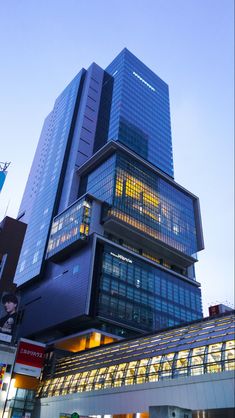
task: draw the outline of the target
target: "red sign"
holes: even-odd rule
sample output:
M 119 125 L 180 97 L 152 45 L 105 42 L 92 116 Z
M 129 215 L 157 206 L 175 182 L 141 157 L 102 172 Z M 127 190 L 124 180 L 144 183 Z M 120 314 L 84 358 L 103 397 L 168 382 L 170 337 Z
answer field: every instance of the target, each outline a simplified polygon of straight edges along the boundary
M 211 316 L 218 315 L 220 312 L 220 306 L 218 305 L 213 305 L 215 306 L 210 306 L 209 309 L 209 315 Z
M 41 369 L 43 365 L 45 354 L 45 345 L 40 343 L 29 340 L 21 339 L 19 343 L 18 348 L 15 365 L 14 371 L 17 373 L 38 377 L 40 376 Z

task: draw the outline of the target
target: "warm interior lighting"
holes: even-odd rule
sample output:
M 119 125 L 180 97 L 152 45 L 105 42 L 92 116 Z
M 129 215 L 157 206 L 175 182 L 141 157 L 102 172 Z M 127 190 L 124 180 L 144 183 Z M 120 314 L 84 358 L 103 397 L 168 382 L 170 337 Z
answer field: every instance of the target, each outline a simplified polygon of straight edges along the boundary
M 207 373 L 217 373 L 222 371 L 222 363 L 221 356 L 223 343 L 216 344 L 211 344 L 195 348 L 191 351 L 190 349 L 146 358 L 139 360 L 123 362 L 124 357 L 120 357 L 121 363 L 108 365 L 113 360 L 107 361 L 107 352 L 104 361 L 106 365 L 91 370 L 87 370 L 76 374 L 75 376 L 72 374 L 58 378 L 51 379 L 42 383 L 40 396 L 58 396 L 63 393 L 64 394 L 86 391 L 95 390 L 112 387 L 118 387 L 124 385 L 130 385 L 156 381 L 166 378 L 175 378 L 188 374 L 192 376 Z M 234 352 L 230 349 L 226 357 L 224 368 L 226 370 L 233 370 L 235 366 L 234 363 Z M 92 346 L 101 340 L 99 333 L 93 332 L 90 337 L 90 345 Z M 205 356 L 205 352 L 211 353 L 211 357 Z M 115 362 L 119 359 L 115 357 Z M 229 347 L 233 346 L 230 342 Z M 125 343 L 123 348 L 126 349 Z
M 72 337 L 59 341 L 55 343 L 55 347 L 59 349 L 70 351 L 75 353 L 81 351 L 91 348 L 99 346 L 104 344 L 104 345 L 115 341 L 117 340 L 113 338 L 97 332 L 91 332 L 89 333 Z
M 167 236 L 167 240 L 165 235 L 160 232 L 153 229 L 149 227 L 145 224 L 117 209 L 113 208 L 110 208 L 108 212 L 108 216 L 113 216 L 121 220 L 139 230 L 154 238 L 162 241 L 165 242 L 167 241 L 167 244 L 172 246 L 173 248 L 177 248 L 178 250 L 182 252 L 186 252 L 186 248 L 183 244 L 178 242 Z
M 117 175 L 116 182 L 116 190 L 115 192 L 116 196 L 120 196 L 124 195 L 128 197 L 131 197 L 138 200 L 139 202 L 143 202 L 144 205 L 152 205 L 156 209 L 160 202 L 159 197 L 154 190 L 150 188 L 150 187 L 134 177 L 130 175 L 122 170 L 119 170 L 119 174 Z
M 50 235 L 47 253 L 49 253 L 58 248 L 58 251 L 61 245 L 64 248 L 66 241 L 69 244 L 77 239 L 83 239 L 89 235 L 89 228 L 91 212 L 91 204 L 87 201 L 82 200 L 82 202 L 77 202 L 61 214 L 56 217 L 53 222 Z

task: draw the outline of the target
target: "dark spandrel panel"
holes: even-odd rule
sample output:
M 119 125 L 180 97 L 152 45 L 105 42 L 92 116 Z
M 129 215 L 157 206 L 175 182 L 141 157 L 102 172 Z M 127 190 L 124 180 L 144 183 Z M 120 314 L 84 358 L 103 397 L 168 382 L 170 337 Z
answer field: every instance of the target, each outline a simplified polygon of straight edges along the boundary
M 69 258 L 59 263 L 49 263 L 45 269 L 44 280 L 40 280 L 36 281 L 25 291 L 21 301 L 24 307 L 24 319 L 20 325 L 20 329 L 21 335 L 43 335 L 44 341 L 51 341 L 60 336 L 77 333 L 82 323 L 82 317 L 87 315 L 87 310 L 89 283 L 89 268 L 92 258 L 92 240 L 87 242 L 77 250 L 70 254 Z M 32 321 L 32 318 L 37 318 L 37 321 Z
M 112 100 L 113 84 L 113 77 L 106 72 L 104 72 L 104 76 L 103 80 L 102 91 L 100 101 L 98 117 L 94 145 L 94 153 L 100 149 L 107 142 L 108 138 L 109 123 L 111 104 Z

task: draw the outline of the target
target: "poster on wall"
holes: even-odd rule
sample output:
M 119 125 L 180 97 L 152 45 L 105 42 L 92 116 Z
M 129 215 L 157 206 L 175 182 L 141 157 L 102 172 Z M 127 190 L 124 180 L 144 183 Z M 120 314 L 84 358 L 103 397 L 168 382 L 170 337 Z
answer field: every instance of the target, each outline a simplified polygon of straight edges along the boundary
M 43 366 L 44 362 L 45 354 L 45 344 L 21 338 L 19 341 L 14 369 L 14 372 L 17 373 L 34 377 L 40 377 L 41 370 Z
M 0 389 L 1 391 L 3 381 L 4 375 L 6 371 L 6 364 L 4 364 L 0 363 Z
M 1 297 L 0 318 L 0 341 L 4 341 L 9 343 L 11 342 L 13 333 L 15 329 L 17 316 L 18 302 L 18 297 L 13 293 L 5 293 L 7 292 L 3 293 Z

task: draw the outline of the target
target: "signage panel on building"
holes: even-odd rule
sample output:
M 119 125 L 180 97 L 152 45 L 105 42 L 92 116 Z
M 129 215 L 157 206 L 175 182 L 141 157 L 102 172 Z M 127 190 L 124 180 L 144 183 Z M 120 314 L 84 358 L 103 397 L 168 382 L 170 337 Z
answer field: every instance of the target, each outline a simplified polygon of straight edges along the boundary
M 15 365 L 14 372 L 17 373 L 34 377 L 39 377 L 43 366 L 45 355 L 45 344 L 40 343 L 25 339 L 20 339 L 17 352 Z
M 211 316 L 218 315 L 220 313 L 219 306 L 220 305 L 213 305 L 215 306 L 210 306 L 209 309 L 209 315 Z
M 10 343 L 12 339 L 12 336 L 14 332 L 16 324 L 18 304 L 18 298 L 14 293 L 10 293 L 4 292 L 1 298 L 0 313 L 0 341 L 4 341 L 5 342 Z

